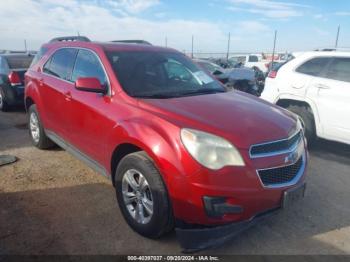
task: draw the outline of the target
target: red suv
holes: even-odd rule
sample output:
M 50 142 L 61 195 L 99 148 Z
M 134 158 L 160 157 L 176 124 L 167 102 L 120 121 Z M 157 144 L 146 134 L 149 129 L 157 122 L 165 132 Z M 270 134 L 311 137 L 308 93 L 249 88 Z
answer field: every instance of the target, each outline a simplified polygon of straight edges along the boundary
M 55 143 L 68 151 L 111 180 L 115 187 L 120 208 L 128 224 L 141 235 L 152 238 L 159 237 L 176 226 L 178 235 L 185 236 L 183 241 L 191 245 L 194 236 L 199 236 L 197 244 L 202 247 L 209 246 L 210 238 L 219 239 L 221 235 L 230 233 L 239 226 L 249 224 L 262 214 L 278 209 L 298 196 L 303 195 L 307 154 L 302 124 L 294 114 L 250 95 L 237 91 L 226 91 L 223 85 L 209 75 L 183 54 L 172 49 L 143 44 L 110 42 L 106 43 L 92 42 L 84 37 L 55 38 L 43 46 L 26 74 L 25 102 L 29 117 L 30 134 L 34 145 L 42 149 L 49 148 Z

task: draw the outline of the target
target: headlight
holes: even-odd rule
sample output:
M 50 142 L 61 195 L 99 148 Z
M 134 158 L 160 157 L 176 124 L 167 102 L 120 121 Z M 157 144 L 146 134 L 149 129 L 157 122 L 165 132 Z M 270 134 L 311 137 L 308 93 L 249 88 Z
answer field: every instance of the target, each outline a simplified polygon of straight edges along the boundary
M 301 130 L 304 132 L 305 130 L 305 125 L 301 117 L 297 116 L 298 120 L 297 121 L 297 129 L 298 131 Z
M 204 132 L 196 130 L 185 128 L 181 130 L 181 138 L 182 142 L 187 150 L 191 155 L 197 161 L 204 166 L 211 169 L 219 169 L 225 166 L 245 166 L 244 162 L 240 154 L 236 148 L 232 144 L 226 140 L 220 137 Z

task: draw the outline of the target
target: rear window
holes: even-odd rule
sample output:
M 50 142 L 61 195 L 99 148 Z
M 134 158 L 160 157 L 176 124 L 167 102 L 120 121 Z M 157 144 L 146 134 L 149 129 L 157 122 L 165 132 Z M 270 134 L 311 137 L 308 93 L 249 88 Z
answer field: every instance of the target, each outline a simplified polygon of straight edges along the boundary
M 29 68 L 30 65 L 33 59 L 33 56 L 29 55 L 25 55 L 27 56 L 7 56 L 7 60 L 9 68 L 12 69 L 25 69 Z

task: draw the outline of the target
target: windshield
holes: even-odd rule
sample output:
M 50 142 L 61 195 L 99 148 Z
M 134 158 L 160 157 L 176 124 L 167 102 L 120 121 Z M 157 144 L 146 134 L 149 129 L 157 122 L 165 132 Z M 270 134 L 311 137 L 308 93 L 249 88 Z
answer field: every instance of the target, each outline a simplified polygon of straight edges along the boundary
M 144 98 L 165 98 L 207 94 L 221 92 L 225 92 L 224 87 L 210 76 L 183 54 L 177 53 L 139 51 L 138 51 L 126 51 L 121 52 L 107 52 L 107 56 L 118 79 L 123 88 L 130 96 Z

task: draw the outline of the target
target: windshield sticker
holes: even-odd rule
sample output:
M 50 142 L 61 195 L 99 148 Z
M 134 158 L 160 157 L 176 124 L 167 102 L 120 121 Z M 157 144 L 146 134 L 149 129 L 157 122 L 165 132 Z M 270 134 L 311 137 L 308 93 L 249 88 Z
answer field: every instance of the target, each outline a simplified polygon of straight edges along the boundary
M 204 72 L 202 71 L 198 71 L 193 73 L 194 75 L 197 79 L 198 80 L 203 84 L 207 84 L 213 82 L 214 80 Z

